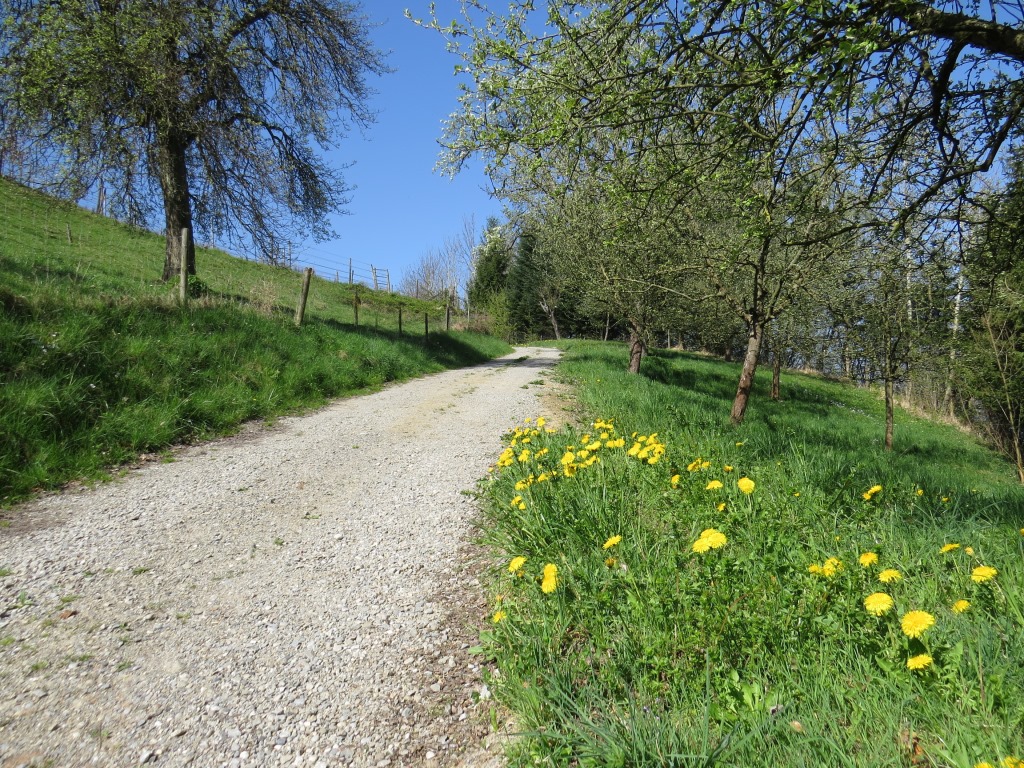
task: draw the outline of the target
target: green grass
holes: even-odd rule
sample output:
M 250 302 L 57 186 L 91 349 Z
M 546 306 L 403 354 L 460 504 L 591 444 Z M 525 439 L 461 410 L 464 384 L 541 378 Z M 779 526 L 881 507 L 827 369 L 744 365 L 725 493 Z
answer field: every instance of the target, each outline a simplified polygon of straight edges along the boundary
M 129 228 L 0 179 L 0 507 L 73 480 L 104 478 L 114 466 L 179 443 L 230 433 L 246 420 L 269 419 L 321 405 L 333 397 L 372 390 L 385 383 L 483 361 L 511 350 L 505 343 L 478 334 L 452 331 L 423 337 L 423 315 L 427 312 L 431 328 L 444 328 L 444 308 L 435 304 L 314 279 L 302 329 L 292 323 L 302 277 L 293 271 L 248 262 L 209 248 L 197 252 L 198 294 L 184 309 L 176 304 L 176 285 L 160 283 L 164 246 L 162 237 Z M 359 326 L 354 325 L 354 292 L 360 297 Z M 398 306 L 403 308 L 404 329 L 398 333 Z
M 1024 756 L 1024 545 L 1024 495 L 1009 464 L 956 429 L 898 414 L 895 452 L 882 452 L 883 408 L 871 392 L 796 374 L 783 377 L 783 402 L 769 402 L 764 379 L 757 384 L 745 424 L 736 428 L 727 423 L 738 367 L 685 354 L 661 353 L 647 360 L 639 377 L 625 373 L 626 351 L 621 345 L 571 342 L 559 371 L 573 386 L 585 418 L 614 420 L 614 429 L 518 430 L 485 488 L 488 504 L 484 529 L 500 563 L 491 581 L 498 618 L 483 635 L 481 649 L 496 665 L 491 687 L 525 736 L 512 743 L 512 765 L 637 766 L 761 765 L 766 766 L 971 766 Z M 904 635 L 899 619 L 911 609 L 931 612 L 936 623 L 915 639 Z M 892 595 L 894 608 L 878 618 L 868 613 L 862 600 L 876 591 Z M 709 528 L 725 534 L 724 547 L 693 547 Z M 975 584 L 971 572 L 982 563 L 999 570 L 995 579 Z M 546 565 L 558 568 L 555 591 L 543 592 Z M 877 576 L 886 567 L 900 571 L 901 580 L 883 585 Z M 927 653 L 931 666 L 914 672 L 906 662 Z M 516 556 L 527 558 L 519 576 L 504 567 Z M 842 563 L 830 576 L 818 572 L 830 557 Z M 756 483 L 749 495 L 736 485 L 743 476 Z M 862 568 L 858 557 L 870 551 L 879 561 Z M 950 608 L 960 598 L 972 603 L 964 614 Z M 576 470 L 567 478 L 563 458 Z

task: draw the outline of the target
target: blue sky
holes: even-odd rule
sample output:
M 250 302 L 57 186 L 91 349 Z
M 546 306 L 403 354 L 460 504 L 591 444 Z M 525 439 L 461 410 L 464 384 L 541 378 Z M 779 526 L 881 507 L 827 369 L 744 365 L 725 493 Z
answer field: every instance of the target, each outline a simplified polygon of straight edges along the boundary
M 378 49 L 388 53 L 387 62 L 394 72 L 369 81 L 377 93 L 370 104 L 378 113 L 377 122 L 364 131 L 355 130 L 327 155 L 332 164 L 355 163 L 344 174 L 349 185 L 356 186 L 347 209 L 350 215 L 334 217 L 333 226 L 339 237 L 332 241 L 298 245 L 295 252 L 298 261 L 316 266 L 319 273 L 333 269 L 347 270 L 348 259 L 389 269 L 393 285 L 408 266 L 415 265 L 423 254 L 442 245 L 445 239 L 460 234 L 465 216 L 474 216 L 478 232 L 489 215 L 500 215 L 501 205 L 484 191 L 487 184 L 480 162 L 468 167 L 453 180 L 433 171 L 439 155 L 443 120 L 457 108 L 458 83 L 453 71 L 459 59 L 445 50 L 445 42 L 438 33 L 418 27 L 403 16 L 406 8 L 417 18 L 428 17 L 429 0 L 365 0 L 360 4 L 369 19 L 379 25 L 372 33 Z M 440 0 L 436 4 L 440 20 L 449 21 L 459 16 L 458 0 Z

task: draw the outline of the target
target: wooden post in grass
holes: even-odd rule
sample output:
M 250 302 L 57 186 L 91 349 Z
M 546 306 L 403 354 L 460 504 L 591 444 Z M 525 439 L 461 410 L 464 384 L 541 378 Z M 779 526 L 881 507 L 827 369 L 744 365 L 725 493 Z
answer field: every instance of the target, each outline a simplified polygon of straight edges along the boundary
M 355 325 L 358 326 L 359 324 L 359 314 L 360 298 L 357 290 L 353 296 L 354 318 Z
M 398 305 L 398 331 L 401 336 L 402 333 L 402 305 Z
M 425 339 L 429 339 L 428 313 L 424 311 L 424 333 Z
M 304 316 L 311 279 L 313 272 L 313 267 L 306 267 L 304 271 L 300 297 L 295 316 L 295 326 L 301 326 Z
M 451 304 L 447 303 L 445 309 L 445 322 L 446 332 L 450 331 L 451 327 Z
M 179 292 L 179 300 L 182 306 L 187 305 L 188 281 L 188 265 L 187 260 L 188 248 L 187 250 L 189 229 L 184 227 L 181 231 L 180 275 Z

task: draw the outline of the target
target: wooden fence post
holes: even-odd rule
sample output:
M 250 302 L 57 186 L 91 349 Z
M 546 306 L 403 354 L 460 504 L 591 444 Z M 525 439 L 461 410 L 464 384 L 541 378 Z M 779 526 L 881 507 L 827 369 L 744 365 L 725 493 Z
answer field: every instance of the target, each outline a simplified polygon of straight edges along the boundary
M 361 302 L 359 297 L 358 292 L 355 292 L 353 297 L 354 317 L 355 326 L 359 326 L 359 307 Z
M 313 267 L 306 267 L 304 272 L 301 291 L 298 305 L 296 310 L 295 321 L 295 326 L 301 326 L 304 316 L 311 279 L 313 272 Z
M 349 262 L 348 281 L 349 285 L 353 285 L 353 267 L 352 260 L 350 257 Z
M 179 299 L 182 306 L 187 305 L 188 281 L 188 273 L 187 254 L 188 238 L 189 232 L 188 228 L 182 228 L 181 233 L 180 274 L 179 293 Z
M 424 333 L 425 339 L 429 339 L 428 313 L 424 311 Z
M 402 333 L 402 307 L 400 304 L 398 307 L 398 331 L 401 336 Z

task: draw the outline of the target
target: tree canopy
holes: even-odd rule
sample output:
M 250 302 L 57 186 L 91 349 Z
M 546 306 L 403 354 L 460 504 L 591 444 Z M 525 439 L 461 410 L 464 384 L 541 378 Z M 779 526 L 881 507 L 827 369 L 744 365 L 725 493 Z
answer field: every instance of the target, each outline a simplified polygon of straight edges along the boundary
M 338 171 L 327 165 L 318 151 L 336 141 L 350 123 L 369 124 L 367 74 L 387 71 L 382 59 L 369 41 L 367 25 L 354 4 L 340 0 L 185 0 L 104 2 L 92 0 L 12 0 L 0 29 L 0 96 L 5 104 L 0 123 L 4 147 L 17 147 L 24 158 L 37 153 L 53 164 L 46 180 L 74 198 L 102 176 L 110 198 L 127 218 L 143 222 L 162 208 L 167 238 L 164 278 L 176 272 L 181 256 L 181 229 L 226 235 L 264 252 L 293 227 L 315 235 L 327 235 L 326 215 L 344 206 L 346 187 Z M 186 256 L 191 272 L 195 271 L 193 242 L 188 243 Z

